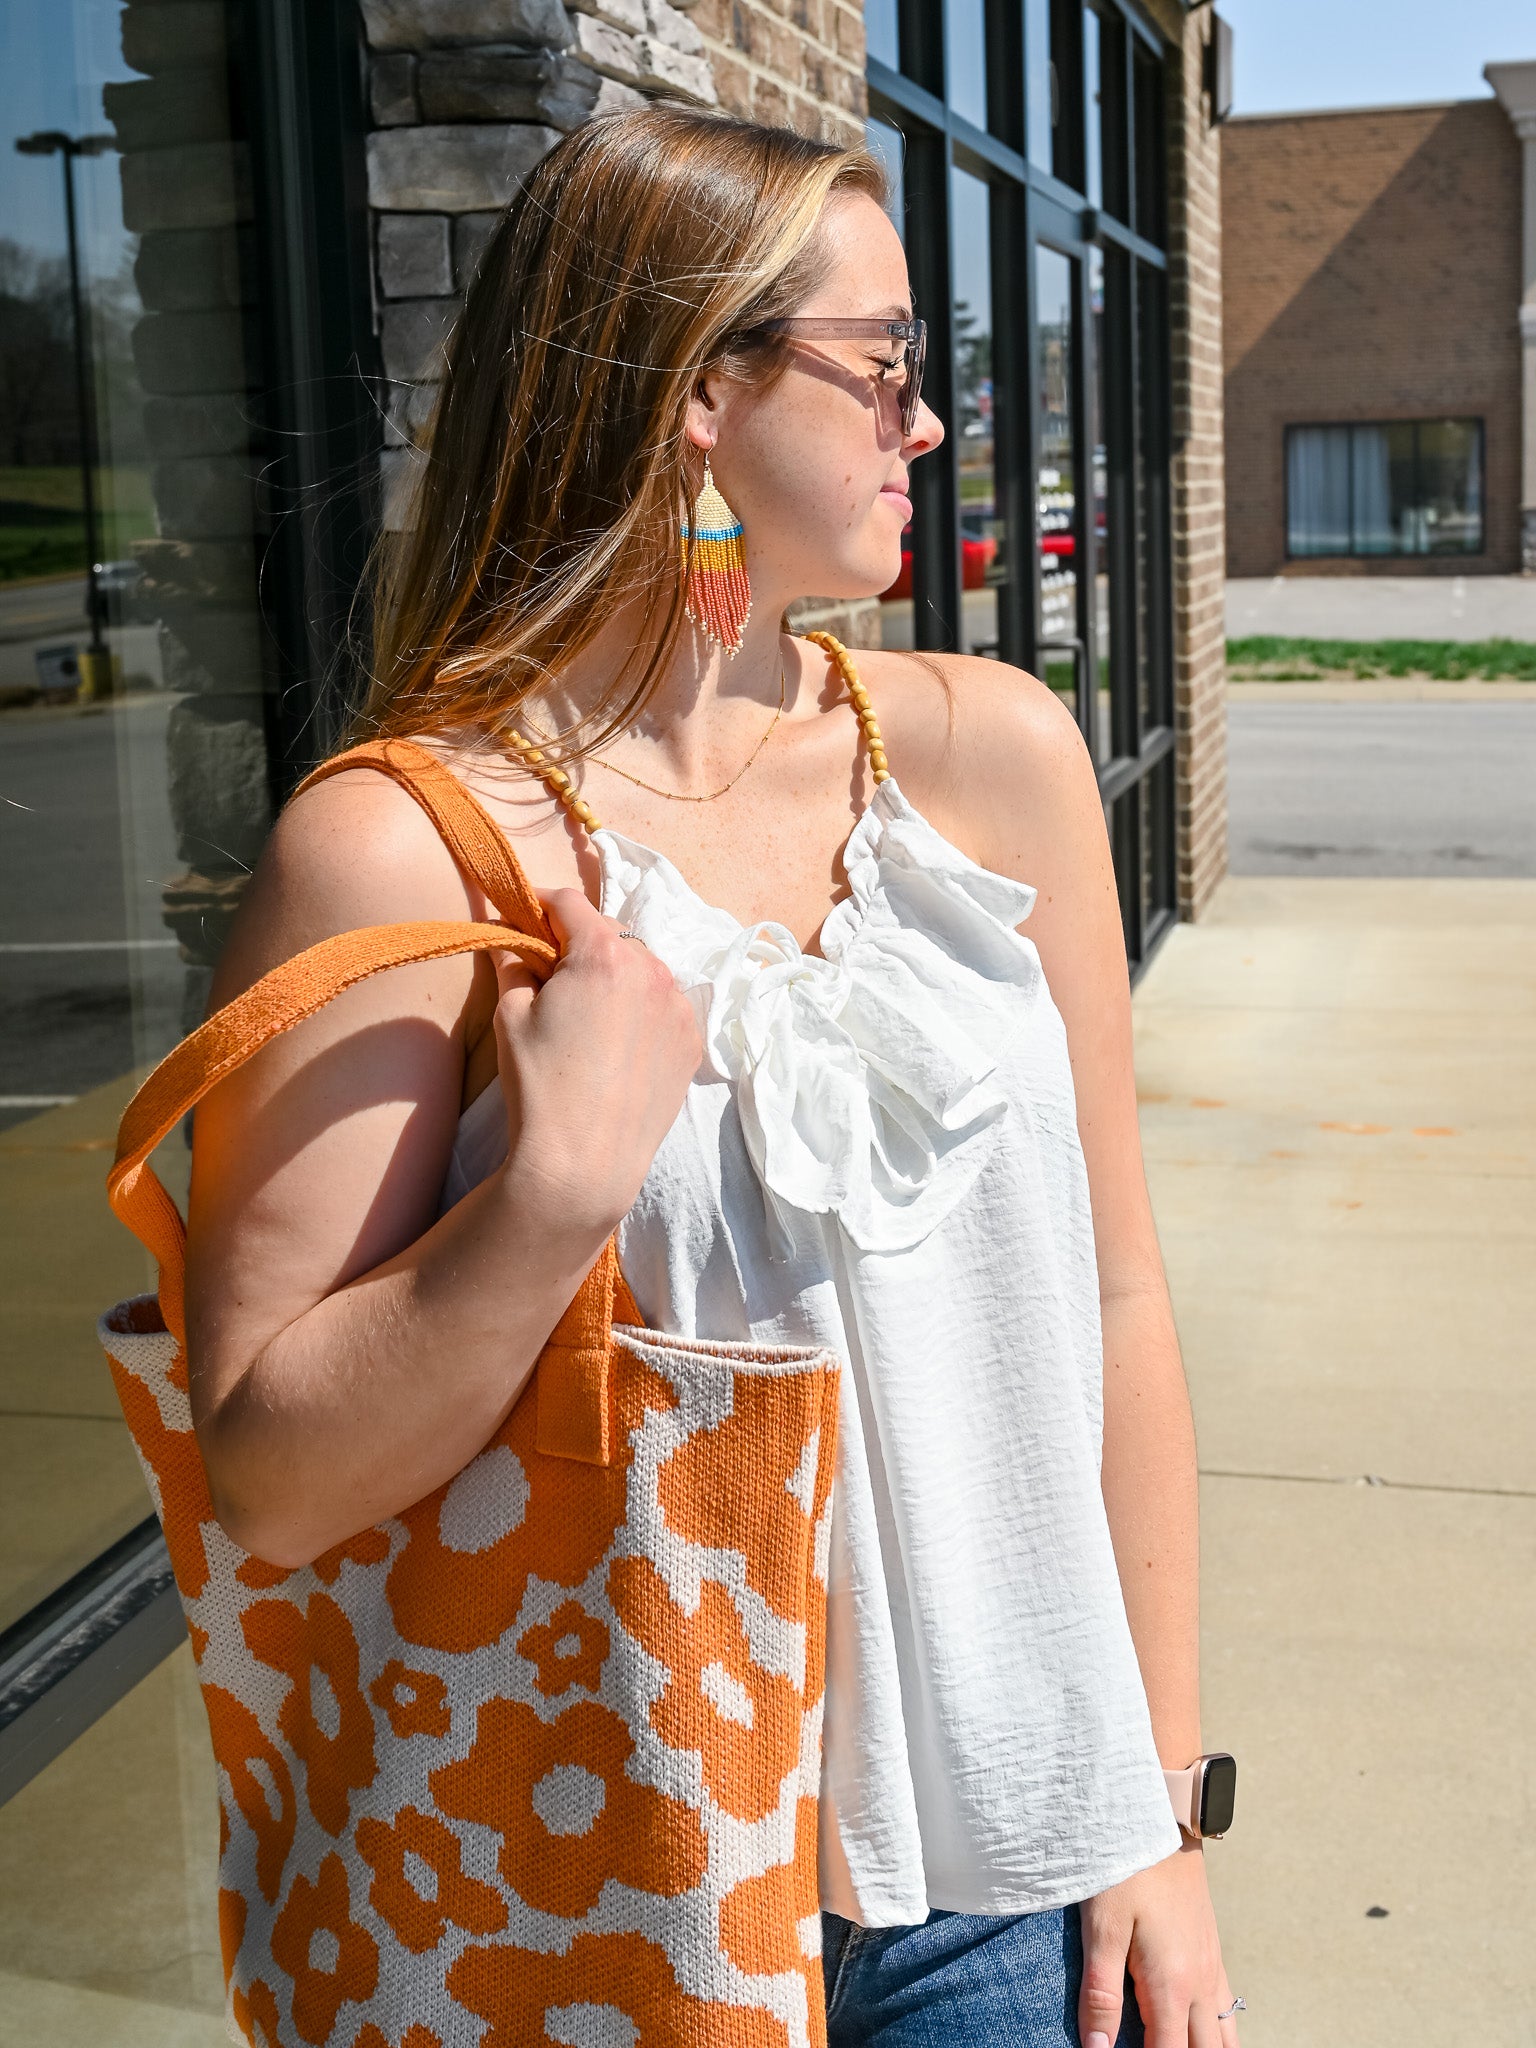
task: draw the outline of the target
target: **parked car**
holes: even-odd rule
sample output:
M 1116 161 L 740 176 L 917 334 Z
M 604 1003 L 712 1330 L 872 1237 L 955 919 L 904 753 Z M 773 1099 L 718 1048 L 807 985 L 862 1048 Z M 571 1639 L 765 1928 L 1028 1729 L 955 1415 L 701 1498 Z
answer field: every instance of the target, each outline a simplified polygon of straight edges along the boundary
M 137 560 L 125 558 L 95 563 L 96 588 L 108 621 L 114 623 L 130 623 L 137 621 L 146 572 Z
M 962 586 L 967 590 L 984 588 L 997 554 L 997 538 L 985 533 L 982 515 L 963 515 L 961 521 Z M 883 595 L 887 599 L 911 598 L 912 592 L 912 553 L 910 525 L 902 535 L 901 570 L 896 580 Z

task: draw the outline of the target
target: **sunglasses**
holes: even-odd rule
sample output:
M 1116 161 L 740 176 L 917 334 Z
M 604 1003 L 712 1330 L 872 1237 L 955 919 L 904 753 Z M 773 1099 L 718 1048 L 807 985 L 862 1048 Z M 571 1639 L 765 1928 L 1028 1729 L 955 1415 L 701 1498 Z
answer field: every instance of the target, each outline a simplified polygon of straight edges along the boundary
M 913 434 L 920 402 L 927 343 L 927 325 L 923 319 L 852 319 L 797 317 L 766 322 L 761 332 L 777 337 L 812 339 L 850 339 L 887 340 L 905 345 L 905 378 L 901 391 L 901 423 L 904 436 Z

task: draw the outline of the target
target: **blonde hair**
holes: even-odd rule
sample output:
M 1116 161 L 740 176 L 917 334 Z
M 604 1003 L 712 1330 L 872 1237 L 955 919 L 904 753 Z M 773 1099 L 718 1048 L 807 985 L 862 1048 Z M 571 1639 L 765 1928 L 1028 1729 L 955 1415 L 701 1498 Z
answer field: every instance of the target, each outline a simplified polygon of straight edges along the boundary
M 684 521 L 688 504 L 686 405 L 709 370 L 764 379 L 782 368 L 782 350 L 761 325 L 797 311 L 822 271 L 818 224 L 832 195 L 857 191 L 885 203 L 885 175 L 871 154 L 674 104 L 655 104 L 578 129 L 543 159 L 507 210 L 488 247 L 449 347 L 444 383 L 407 531 L 381 546 L 374 583 L 374 676 L 353 736 L 496 727 L 541 680 L 580 653 L 618 606 L 640 602 L 638 644 L 601 700 L 560 745 L 562 758 L 578 758 L 629 721 L 654 690 L 683 630 Z

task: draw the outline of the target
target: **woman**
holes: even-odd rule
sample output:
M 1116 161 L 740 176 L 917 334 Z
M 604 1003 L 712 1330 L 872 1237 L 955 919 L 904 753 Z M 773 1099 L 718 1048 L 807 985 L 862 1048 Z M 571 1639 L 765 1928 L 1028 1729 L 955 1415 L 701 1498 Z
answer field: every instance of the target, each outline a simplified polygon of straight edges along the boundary
M 1160 1773 L 1197 1757 L 1195 1468 L 1190 1417 L 1138 1151 L 1125 956 L 1095 774 L 1070 717 L 1039 682 L 989 661 L 863 653 L 851 679 L 780 621 L 796 598 L 876 594 L 898 574 L 911 467 L 944 438 L 925 404 L 904 254 L 870 157 L 675 108 L 653 107 L 573 134 L 537 170 L 490 245 L 455 341 L 410 537 L 384 579 L 366 729 L 428 743 L 509 835 L 566 949 L 548 985 L 462 958 L 400 970 L 354 989 L 218 1090 L 198 1114 L 189 1252 L 191 1395 L 214 1504 L 231 1535 L 259 1557 L 294 1566 L 425 1495 L 469 1463 L 513 1405 L 544 1341 L 611 1231 L 647 1322 L 682 1334 L 831 1344 L 846 1361 L 822 1817 L 827 1993 L 832 2041 L 1054 2043 L 1231 2048 L 1235 2033 L 1198 1843 L 1180 1840 Z M 220 1000 L 327 935 L 374 923 L 487 915 L 421 812 L 386 776 L 355 768 L 306 789 L 274 830 L 220 969 Z M 733 512 L 742 529 L 748 596 L 708 538 Z

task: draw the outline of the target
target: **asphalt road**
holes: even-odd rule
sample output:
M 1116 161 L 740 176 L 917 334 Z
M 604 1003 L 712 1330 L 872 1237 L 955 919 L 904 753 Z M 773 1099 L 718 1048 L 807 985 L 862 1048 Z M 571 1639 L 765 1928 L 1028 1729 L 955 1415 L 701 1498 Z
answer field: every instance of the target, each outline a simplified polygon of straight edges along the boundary
M 1530 703 L 1232 703 L 1229 708 L 1229 813 L 1231 868 L 1235 874 L 1369 876 L 1536 876 L 1536 695 Z
M 179 869 L 166 799 L 165 726 L 173 698 L 156 694 L 101 707 L 12 710 L 0 714 L 0 1129 L 48 1105 L 37 1098 L 76 1096 L 163 1052 L 178 1037 L 185 970 L 160 918 L 159 889 Z

